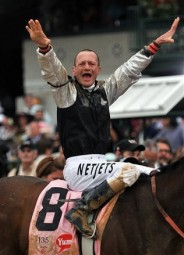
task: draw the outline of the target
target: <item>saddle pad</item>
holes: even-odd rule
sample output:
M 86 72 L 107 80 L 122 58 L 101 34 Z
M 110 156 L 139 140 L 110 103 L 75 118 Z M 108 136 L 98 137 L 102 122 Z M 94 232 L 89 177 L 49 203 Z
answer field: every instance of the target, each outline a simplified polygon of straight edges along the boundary
M 78 241 L 75 228 L 64 218 L 65 213 L 69 210 L 75 205 L 75 201 L 71 202 L 65 202 L 61 200 L 66 199 L 73 199 L 81 197 L 81 192 L 73 192 L 68 190 L 66 182 L 62 180 L 56 180 L 50 182 L 40 194 L 35 207 L 32 218 L 29 230 L 29 250 L 28 255 L 58 255 L 56 254 L 65 255 L 80 255 L 79 250 Z
M 60 180 L 57 180 L 50 182 L 40 194 L 36 203 L 36 204 L 31 221 L 29 231 L 29 246 L 28 255 L 78 255 L 80 254 L 78 240 L 75 227 L 64 218 L 65 213 L 73 207 L 75 206 L 76 201 L 69 202 L 65 202 L 65 200 L 72 199 L 77 199 L 81 197 L 82 192 L 76 192 L 68 190 L 66 181 Z M 98 231 L 97 232 L 98 239 L 94 241 L 93 239 L 82 238 L 82 246 L 81 244 L 82 251 L 82 255 L 100 255 L 101 245 L 101 241 L 104 229 L 113 208 L 118 198 L 119 194 L 115 195 L 107 205 L 102 209 L 97 217 L 96 222 Z
M 100 254 L 101 248 L 101 243 L 104 230 L 109 218 L 114 207 L 119 197 L 119 195 L 123 192 L 119 192 L 113 197 L 111 199 L 101 210 L 97 218 L 96 223 L 98 227 L 97 230 L 97 234 L 98 238 L 95 242 L 94 248 L 95 254 Z

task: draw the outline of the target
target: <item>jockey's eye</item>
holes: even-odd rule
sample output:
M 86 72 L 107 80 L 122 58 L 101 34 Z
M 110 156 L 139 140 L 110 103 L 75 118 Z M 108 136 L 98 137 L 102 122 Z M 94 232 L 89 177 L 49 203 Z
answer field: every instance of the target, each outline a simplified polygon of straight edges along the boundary
M 85 62 L 81 62 L 80 61 L 79 66 L 83 67 L 84 66 L 92 66 L 90 67 L 95 66 L 95 62 L 90 62 L 92 61 L 87 62 L 83 61 Z

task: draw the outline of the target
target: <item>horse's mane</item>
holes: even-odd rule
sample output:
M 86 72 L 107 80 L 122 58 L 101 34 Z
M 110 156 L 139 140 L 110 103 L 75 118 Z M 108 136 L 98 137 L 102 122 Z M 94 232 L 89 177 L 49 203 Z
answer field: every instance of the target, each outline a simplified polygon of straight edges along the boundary
M 180 169 L 183 165 L 183 172 L 184 170 L 184 157 L 181 157 L 181 158 L 165 166 L 162 166 L 160 169 L 160 174 L 162 174 L 168 171 L 175 170 L 179 168 Z

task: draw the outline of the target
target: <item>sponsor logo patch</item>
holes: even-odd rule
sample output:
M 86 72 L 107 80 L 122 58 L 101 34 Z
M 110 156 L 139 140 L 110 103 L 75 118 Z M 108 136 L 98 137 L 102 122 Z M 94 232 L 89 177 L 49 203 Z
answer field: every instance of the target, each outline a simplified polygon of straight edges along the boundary
M 71 233 L 70 235 L 69 233 L 67 234 L 63 234 L 59 236 L 56 240 L 56 245 L 59 246 L 60 250 L 59 253 L 63 251 L 71 248 L 72 242 L 73 237 Z

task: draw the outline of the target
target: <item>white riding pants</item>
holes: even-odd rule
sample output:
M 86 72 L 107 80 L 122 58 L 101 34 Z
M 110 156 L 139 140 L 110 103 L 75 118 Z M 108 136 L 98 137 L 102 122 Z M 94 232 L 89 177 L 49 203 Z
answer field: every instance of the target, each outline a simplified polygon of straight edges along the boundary
M 124 182 L 127 186 L 131 186 L 139 177 L 142 172 L 149 175 L 153 168 L 143 166 L 124 162 L 106 162 L 105 155 L 93 154 L 90 155 L 86 155 L 71 157 L 66 160 L 66 164 L 64 170 L 64 177 L 67 182 L 70 189 L 77 191 L 89 190 L 99 185 L 105 180 L 109 183 L 119 178 L 122 178 Z

